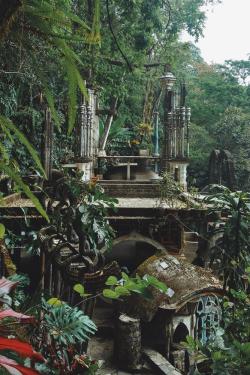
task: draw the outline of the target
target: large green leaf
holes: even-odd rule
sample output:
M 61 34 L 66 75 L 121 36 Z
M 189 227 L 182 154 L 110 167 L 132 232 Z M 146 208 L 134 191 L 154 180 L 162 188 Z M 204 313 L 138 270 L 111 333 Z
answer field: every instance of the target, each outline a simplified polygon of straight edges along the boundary
M 61 122 L 61 120 L 58 114 L 56 108 L 55 110 L 55 105 L 53 95 L 49 89 L 48 85 L 44 83 L 46 82 L 44 81 L 43 80 L 44 84 L 44 94 L 48 103 L 51 113 L 52 118 L 55 122 L 56 125 L 59 129 Z
M 35 0 L 29 1 L 29 3 L 25 0 L 23 8 L 25 12 L 31 16 L 33 20 L 36 17 L 43 20 L 43 22 L 51 22 L 58 25 L 63 27 L 68 26 L 72 26 L 73 23 L 77 24 L 82 27 L 83 30 L 90 30 L 89 26 L 79 17 L 75 14 L 70 12 L 65 9 L 61 10 L 57 8 L 53 5 L 46 1 Z
M 46 311 L 44 316 L 45 322 L 45 327 L 50 335 L 60 344 L 66 345 L 70 345 L 85 342 L 96 332 L 97 328 L 93 321 L 80 310 L 76 308 L 73 308 L 68 305 L 64 303 L 59 306 L 46 306 Z
M 107 285 L 112 286 L 117 284 L 118 282 L 118 281 L 117 277 L 113 276 L 109 276 L 105 283 L 105 285 Z

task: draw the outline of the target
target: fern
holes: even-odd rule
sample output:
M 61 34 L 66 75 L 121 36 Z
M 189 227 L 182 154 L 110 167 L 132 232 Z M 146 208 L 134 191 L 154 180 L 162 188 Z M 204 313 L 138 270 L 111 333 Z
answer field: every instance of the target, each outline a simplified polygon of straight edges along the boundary
M 66 346 L 84 342 L 88 340 L 97 330 L 97 328 L 93 321 L 80 310 L 76 308 L 73 308 L 68 305 L 64 303 L 59 306 L 52 307 L 47 304 L 43 304 L 46 310 L 44 317 L 46 330 L 48 331 L 49 335 L 53 337 L 58 343 Z
M 64 57 L 61 61 L 61 67 L 63 68 L 68 81 L 68 100 L 69 104 L 68 123 L 68 133 L 70 134 L 74 126 L 77 112 L 77 89 L 79 88 L 83 95 L 88 99 L 86 86 L 82 78 L 77 65 L 83 66 L 82 61 L 66 41 L 74 39 L 86 43 L 100 43 L 100 0 L 95 0 L 94 12 L 92 28 L 89 28 L 87 24 L 76 15 L 68 10 L 58 8 L 53 2 L 36 0 L 26 0 L 23 7 L 24 13 L 28 16 L 28 20 L 33 30 L 44 38 Z M 49 105 L 51 109 L 52 116 L 55 122 L 59 125 L 58 116 L 56 113 L 52 94 L 50 92 L 48 83 L 43 76 L 42 83 L 45 88 L 44 93 Z M 78 27 L 74 27 L 77 23 Z
M 76 117 L 77 109 L 77 87 L 79 87 L 83 95 L 88 99 L 88 96 L 85 84 L 80 74 L 75 65 L 69 57 L 65 59 L 64 64 L 66 73 L 68 78 L 68 93 L 69 107 L 69 111 L 68 118 L 69 116 L 68 135 L 72 132 L 74 125 Z
M 89 27 L 86 22 L 70 11 L 74 1 L 63 2 L 51 0 L 17 0 L 13 2 L 5 2 L 0 0 L 3 10 L 7 10 L 7 12 L 3 12 L 0 33 L 1 39 L 10 34 L 10 41 L 13 37 L 15 43 L 19 46 L 30 62 L 38 84 L 43 86 L 43 90 L 51 111 L 53 119 L 59 127 L 60 119 L 56 111 L 53 95 L 50 90 L 49 79 L 44 71 L 44 67 L 39 67 L 41 54 L 48 48 L 53 47 L 58 62 L 63 70 L 63 74 L 67 77 L 68 85 L 69 117 L 68 126 L 68 134 L 73 130 L 77 112 L 77 94 L 78 88 L 88 100 L 85 84 L 82 78 L 78 67 L 83 65 L 81 60 L 70 44 L 73 39 L 85 43 L 99 43 L 100 39 L 100 0 L 95 0 L 93 20 L 92 27 Z M 44 171 L 36 151 L 31 145 L 25 137 L 10 120 L 3 116 L 0 116 L 0 128 L 8 140 L 15 145 L 15 136 L 24 145 L 32 157 L 40 171 L 44 174 Z M 1 162 L 0 168 L 14 180 L 18 186 L 32 201 L 37 209 L 44 217 L 48 218 L 40 203 L 20 177 L 11 166 Z M 3 144 L 0 144 L 0 154 L 3 160 L 8 161 L 8 155 Z
M 55 109 L 55 105 L 52 93 L 50 92 L 48 78 L 40 71 L 38 62 L 39 54 L 39 43 L 37 43 L 37 48 L 34 49 L 33 40 L 29 36 L 33 34 L 41 41 L 41 45 L 46 46 L 52 46 L 59 55 L 58 61 L 64 70 L 65 75 L 68 79 L 69 118 L 68 125 L 68 132 L 72 132 L 76 117 L 77 90 L 79 89 L 87 99 L 87 91 L 79 70 L 77 65 L 84 66 L 79 57 L 69 45 L 73 41 L 91 44 L 100 44 L 100 0 L 95 0 L 92 26 L 90 27 L 79 17 L 74 13 L 70 11 L 74 1 L 70 1 L 66 4 L 49 0 L 23 0 L 23 1 L 18 13 L 15 13 L 15 22 L 12 23 L 15 25 L 14 33 L 17 39 L 17 43 L 21 45 L 29 55 L 33 54 L 36 58 L 33 64 L 35 75 L 40 78 L 44 90 L 44 94 L 51 110 L 53 120 L 59 125 L 60 121 Z M 22 26 L 23 21 L 28 38 L 19 39 L 23 32 Z M 17 15 L 20 15 L 23 20 L 20 24 Z
M 99 44 L 101 40 L 100 31 L 100 0 L 95 0 L 94 9 L 94 14 L 92 26 L 92 29 L 88 39 L 88 42 L 94 44 Z

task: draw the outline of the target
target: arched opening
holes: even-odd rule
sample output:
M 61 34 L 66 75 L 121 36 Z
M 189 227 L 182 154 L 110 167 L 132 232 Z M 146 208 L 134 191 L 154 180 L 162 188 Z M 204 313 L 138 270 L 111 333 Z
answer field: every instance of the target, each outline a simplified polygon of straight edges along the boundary
M 187 327 L 183 322 L 179 323 L 174 332 L 172 343 L 172 351 L 170 355 L 170 362 L 177 368 L 186 374 L 189 370 L 190 366 L 189 355 L 187 351 L 181 344 L 182 342 L 186 341 L 186 337 L 189 335 L 189 331 Z
M 111 250 L 105 253 L 106 259 L 108 262 L 114 260 L 118 262 L 121 267 L 126 267 L 129 272 L 133 272 L 141 263 L 151 256 L 154 255 L 157 249 L 151 244 L 146 242 L 134 240 L 126 240 L 117 243 L 113 246 Z
M 173 343 L 178 344 L 179 344 L 184 341 L 185 341 L 187 336 L 189 335 L 189 331 L 185 324 L 181 322 L 182 323 L 179 323 L 175 330 L 173 337 Z
M 121 267 L 126 267 L 129 272 L 133 272 L 140 264 L 153 255 L 159 251 L 167 252 L 164 246 L 158 242 L 148 237 L 144 236 L 139 233 L 135 232 L 130 232 L 132 233 L 116 238 L 113 243 L 113 247 L 108 251 L 105 247 L 101 250 L 105 255 L 107 262 L 115 260 L 119 263 Z

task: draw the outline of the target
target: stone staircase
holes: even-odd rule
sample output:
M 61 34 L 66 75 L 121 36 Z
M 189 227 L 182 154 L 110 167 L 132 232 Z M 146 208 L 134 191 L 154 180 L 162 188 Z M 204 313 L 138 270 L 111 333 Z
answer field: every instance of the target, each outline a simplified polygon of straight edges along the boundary
M 155 182 L 147 181 L 142 181 L 110 180 L 102 180 L 98 183 L 103 187 L 106 194 L 112 197 L 117 198 L 156 198 L 160 197 L 160 188 L 159 183 Z

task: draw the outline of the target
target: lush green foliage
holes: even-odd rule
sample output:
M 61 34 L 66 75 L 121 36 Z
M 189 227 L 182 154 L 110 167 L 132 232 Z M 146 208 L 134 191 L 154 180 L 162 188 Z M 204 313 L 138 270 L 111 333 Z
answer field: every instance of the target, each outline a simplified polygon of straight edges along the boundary
M 216 375 L 232 375 L 237 374 L 248 375 L 250 368 L 250 296 L 242 291 L 231 290 L 229 296 L 225 301 L 223 305 L 223 327 L 216 331 L 208 343 L 204 346 L 197 340 L 195 340 L 191 337 L 187 337 L 187 343 L 185 345 L 197 363 L 204 360 L 208 361 L 210 369 L 209 373 Z M 189 374 L 194 375 L 199 374 L 203 375 L 203 372 L 199 372 L 195 365 Z
M 245 271 L 250 262 L 249 234 L 250 222 L 250 202 L 248 193 L 236 192 L 232 193 L 226 188 L 224 192 L 209 196 L 206 200 L 206 203 L 212 203 L 212 211 L 221 210 L 228 216 L 223 231 L 223 236 L 217 242 L 212 252 L 211 259 L 211 266 L 215 261 L 217 264 L 218 272 L 223 275 L 225 289 L 228 286 L 232 288 L 244 290 L 245 284 L 245 279 L 246 275 Z
M 197 60 L 197 56 L 195 53 L 192 58 L 189 56 L 190 61 L 189 70 L 184 70 L 189 92 L 187 99 L 188 103 L 192 109 L 192 115 L 191 138 L 190 154 L 191 162 L 189 171 L 191 179 L 195 179 L 198 186 L 205 186 L 208 181 L 208 163 L 209 155 L 213 149 L 225 149 L 230 151 L 234 158 L 236 165 L 236 175 L 240 188 L 248 189 L 249 183 L 249 167 L 248 163 L 249 153 L 249 108 L 248 104 L 249 100 L 249 86 L 247 82 L 243 84 L 239 74 L 236 70 L 231 68 L 227 62 L 225 65 L 209 65 L 204 62 Z M 244 74 L 247 79 L 247 69 Z M 234 65 L 234 62 L 229 63 Z M 244 63 L 247 65 L 248 61 Z
M 161 282 L 156 278 L 152 276 L 148 275 L 144 275 L 142 279 L 138 274 L 136 277 L 129 277 L 126 273 L 122 272 L 122 277 L 119 281 L 116 276 L 110 276 L 107 280 L 105 284 L 111 288 L 103 290 L 103 296 L 109 298 L 113 299 L 117 299 L 124 296 L 129 296 L 132 292 L 140 294 L 146 299 L 152 299 L 153 297 L 152 293 L 149 287 L 155 287 L 163 293 L 168 293 L 168 287 L 162 282 Z
M 93 184 L 89 193 L 81 203 L 78 208 L 77 213 L 77 219 L 75 220 L 80 220 L 81 224 L 81 229 L 85 234 L 92 248 L 96 249 L 99 245 L 104 244 L 109 248 L 110 248 L 114 236 L 114 232 L 109 223 L 107 219 L 109 209 L 115 210 L 115 203 L 117 203 L 116 199 L 106 196 L 102 187 L 98 185 Z
M 66 304 L 62 302 L 59 306 L 43 303 L 43 309 L 45 313 L 43 323 L 45 332 L 46 330 L 47 339 L 53 338 L 58 344 L 66 347 L 87 341 L 96 331 L 97 329 L 95 325 L 88 316 L 84 315 L 82 311 L 77 308 L 73 308 Z
M 106 196 L 102 187 L 96 183 L 95 178 L 88 183 L 84 183 L 81 179 L 81 174 L 74 177 L 66 176 L 60 180 L 52 191 L 48 191 L 49 201 L 48 210 L 51 220 L 51 224 L 55 226 L 57 233 L 64 236 L 69 241 L 74 241 L 74 235 L 78 236 L 80 249 L 80 252 L 84 252 L 85 245 L 87 241 L 94 252 L 102 245 L 110 247 L 114 236 L 114 232 L 109 223 L 107 218 L 109 209 L 114 210 L 117 200 Z
M 187 348 L 192 354 L 198 367 L 199 360 L 207 360 L 209 365 L 210 371 L 213 375 L 232 375 L 237 373 L 247 375 L 250 369 L 250 303 L 249 288 L 250 276 L 249 225 L 250 211 L 249 198 L 249 194 L 240 192 L 233 193 L 224 188 L 223 192 L 209 196 L 205 202 L 212 206 L 212 211 L 221 211 L 228 217 L 222 231 L 222 236 L 216 243 L 212 251 L 210 264 L 223 280 L 226 294 L 222 306 L 223 312 L 222 317 L 221 328 L 212 333 L 206 345 L 202 345 L 198 340 L 191 337 L 187 338 Z M 195 364 L 190 374 L 199 374 L 204 372 L 199 372 Z

